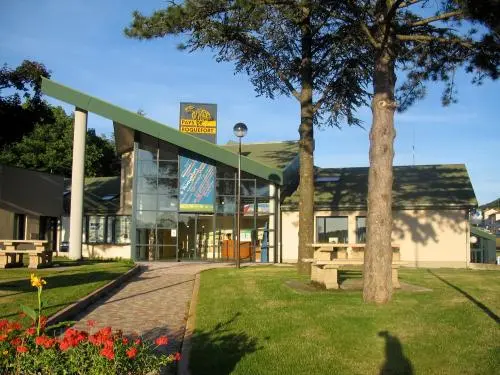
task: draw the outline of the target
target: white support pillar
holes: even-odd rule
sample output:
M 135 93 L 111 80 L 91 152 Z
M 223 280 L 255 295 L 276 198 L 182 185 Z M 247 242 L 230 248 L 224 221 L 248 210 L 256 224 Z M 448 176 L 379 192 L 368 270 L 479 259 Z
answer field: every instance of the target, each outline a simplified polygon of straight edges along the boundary
M 268 261 L 271 263 L 275 262 L 274 254 L 276 249 L 275 237 L 276 239 L 276 229 L 275 225 L 276 217 L 276 211 L 275 207 L 276 203 L 276 189 L 275 185 L 271 183 L 269 186 L 269 228 L 268 242 L 269 246 L 268 253 Z
M 73 155 L 72 166 L 71 195 L 70 229 L 69 254 L 69 259 L 82 259 L 82 234 L 83 212 L 84 171 L 85 167 L 85 149 L 87 126 L 87 111 L 75 107 L 74 120 Z

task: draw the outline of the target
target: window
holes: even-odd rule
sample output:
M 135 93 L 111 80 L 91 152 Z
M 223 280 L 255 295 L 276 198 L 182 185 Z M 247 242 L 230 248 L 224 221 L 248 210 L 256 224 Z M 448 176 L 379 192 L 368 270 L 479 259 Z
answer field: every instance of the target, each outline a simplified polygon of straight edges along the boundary
M 106 217 L 102 216 L 89 216 L 88 223 L 88 231 L 87 235 L 88 243 L 104 243 L 105 235 L 105 226 L 106 220 L 105 222 Z
M 341 217 L 316 217 L 317 227 L 317 241 L 320 243 L 348 243 L 348 218 L 343 216 Z
M 315 178 L 315 182 L 321 183 L 322 182 L 337 182 L 341 179 L 340 178 L 339 176 L 319 176 Z
M 84 218 L 84 224 L 82 240 L 85 243 L 99 244 L 103 243 L 114 244 L 130 244 L 130 230 L 131 216 L 88 216 Z
M 366 217 L 356 217 L 356 243 L 366 243 Z

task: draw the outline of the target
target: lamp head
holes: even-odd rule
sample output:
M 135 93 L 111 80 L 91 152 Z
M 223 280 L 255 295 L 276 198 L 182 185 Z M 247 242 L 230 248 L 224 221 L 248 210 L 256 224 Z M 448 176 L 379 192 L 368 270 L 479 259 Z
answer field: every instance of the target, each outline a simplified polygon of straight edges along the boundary
M 246 124 L 240 122 L 240 123 L 235 124 L 233 128 L 234 135 L 239 138 L 240 138 L 244 137 L 247 133 L 248 129 L 246 125 Z

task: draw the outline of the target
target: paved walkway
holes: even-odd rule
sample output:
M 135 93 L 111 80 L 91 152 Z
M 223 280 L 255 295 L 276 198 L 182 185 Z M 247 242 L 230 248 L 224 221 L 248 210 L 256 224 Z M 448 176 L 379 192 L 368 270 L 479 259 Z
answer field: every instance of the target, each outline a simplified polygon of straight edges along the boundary
M 87 329 L 86 324 L 87 320 L 95 320 L 98 328 L 110 326 L 114 329 L 121 329 L 124 334 L 137 334 L 150 340 L 162 335 L 168 335 L 169 343 L 162 351 L 170 353 L 179 351 L 182 341 L 196 274 L 205 269 L 232 266 L 228 264 L 190 262 L 174 263 L 140 263 L 148 268 L 127 282 L 118 290 L 111 295 L 91 306 L 77 317 L 76 329 Z

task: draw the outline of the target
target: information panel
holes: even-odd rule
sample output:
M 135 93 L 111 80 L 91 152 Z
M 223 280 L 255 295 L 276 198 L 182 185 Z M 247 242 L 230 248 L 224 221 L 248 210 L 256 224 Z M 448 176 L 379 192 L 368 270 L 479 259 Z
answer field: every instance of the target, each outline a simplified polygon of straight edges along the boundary
M 215 166 L 200 158 L 193 155 L 184 155 L 179 156 L 180 176 L 179 210 L 185 212 L 214 212 L 215 196 L 215 186 L 216 170 Z

